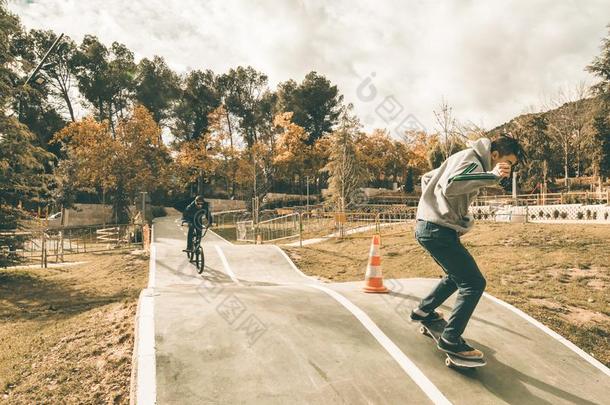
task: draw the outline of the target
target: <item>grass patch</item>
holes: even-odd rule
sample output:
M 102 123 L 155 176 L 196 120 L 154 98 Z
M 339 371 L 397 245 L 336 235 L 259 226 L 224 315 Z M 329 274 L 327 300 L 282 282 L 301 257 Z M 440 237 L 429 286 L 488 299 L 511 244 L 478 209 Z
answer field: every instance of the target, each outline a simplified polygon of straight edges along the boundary
M 74 260 L 86 262 L 79 265 L 41 269 L 0 269 L 0 389 L 0 402 L 15 404 L 54 403 L 71 404 L 91 403 L 128 404 L 133 344 L 134 319 L 139 291 L 146 286 L 148 261 L 143 252 L 129 252 L 121 251 L 73 256 Z

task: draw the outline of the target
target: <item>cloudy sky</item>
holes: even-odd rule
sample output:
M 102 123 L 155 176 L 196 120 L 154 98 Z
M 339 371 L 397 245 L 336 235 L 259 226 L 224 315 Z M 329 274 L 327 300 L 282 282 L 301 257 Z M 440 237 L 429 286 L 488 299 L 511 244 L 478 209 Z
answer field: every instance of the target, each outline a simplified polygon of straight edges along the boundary
M 9 8 L 18 15 L 27 28 L 43 28 L 65 33 L 79 42 L 85 34 L 94 34 L 107 44 L 116 41 L 126 44 L 139 58 L 162 55 L 175 70 L 208 69 L 221 73 L 238 65 L 250 65 L 268 74 L 271 87 L 290 78 L 300 81 L 307 72 L 314 70 L 327 76 L 354 105 L 366 128 L 383 127 L 393 130 L 398 127 L 422 125 L 429 130 L 434 129 L 434 110 L 445 97 L 458 119 L 475 123 L 489 129 L 540 103 L 559 88 L 573 86 L 582 81 L 592 84 L 596 80 L 583 69 L 596 56 L 610 20 L 610 2 L 605 0 L 471 1 L 398 0 L 376 1 L 357 0 L 327 1 L 270 0 L 264 1 L 138 0 L 9 0 Z

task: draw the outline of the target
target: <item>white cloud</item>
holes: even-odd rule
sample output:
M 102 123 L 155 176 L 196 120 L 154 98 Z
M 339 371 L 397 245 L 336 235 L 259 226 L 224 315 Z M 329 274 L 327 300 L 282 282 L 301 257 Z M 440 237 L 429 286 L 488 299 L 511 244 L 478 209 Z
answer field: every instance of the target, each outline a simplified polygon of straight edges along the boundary
M 107 43 L 118 41 L 124 43 L 139 57 L 164 56 L 172 68 L 184 71 L 191 69 L 211 69 L 220 74 L 237 65 L 251 65 L 267 74 L 272 85 L 290 78 L 300 81 L 307 72 L 315 70 L 327 76 L 355 106 L 357 113 L 369 127 L 386 126 L 374 110 L 386 96 L 394 96 L 403 107 L 402 113 L 389 124 L 395 127 L 407 114 L 413 114 L 430 130 L 434 125 L 432 110 L 445 95 L 459 119 L 482 123 L 488 128 L 498 125 L 523 111 L 526 106 L 539 104 L 541 95 L 552 93 L 560 86 L 585 80 L 595 82 L 583 69 L 599 51 L 600 40 L 608 33 L 605 27 L 610 21 L 610 2 L 598 0 L 584 2 L 528 1 L 407 1 L 394 0 L 381 2 L 359 1 L 233 1 L 89 0 L 47 0 L 43 1 L 12 1 L 9 6 L 28 28 L 43 28 L 65 33 L 79 42 L 85 34 L 94 34 Z M 356 90 L 363 79 L 373 73 L 378 97 L 366 103 L 357 97 Z

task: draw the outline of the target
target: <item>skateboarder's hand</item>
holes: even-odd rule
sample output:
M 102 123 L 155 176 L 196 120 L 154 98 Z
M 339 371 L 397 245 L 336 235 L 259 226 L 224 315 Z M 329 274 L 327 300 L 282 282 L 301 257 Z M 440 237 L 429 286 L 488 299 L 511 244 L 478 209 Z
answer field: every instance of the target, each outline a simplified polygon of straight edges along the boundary
M 496 165 L 492 171 L 496 176 L 504 178 L 509 177 L 511 173 L 511 165 L 505 162 L 501 162 L 497 164 Z

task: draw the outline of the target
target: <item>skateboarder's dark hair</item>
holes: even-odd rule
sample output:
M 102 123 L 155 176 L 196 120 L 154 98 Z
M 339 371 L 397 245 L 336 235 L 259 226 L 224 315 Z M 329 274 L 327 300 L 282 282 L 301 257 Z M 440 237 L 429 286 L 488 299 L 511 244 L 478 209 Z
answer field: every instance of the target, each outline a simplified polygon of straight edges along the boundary
M 499 151 L 500 156 L 504 156 L 508 155 L 513 154 L 517 157 L 519 163 L 523 164 L 527 162 L 527 154 L 518 140 L 508 135 L 501 135 L 492 141 L 491 146 L 491 151 Z

